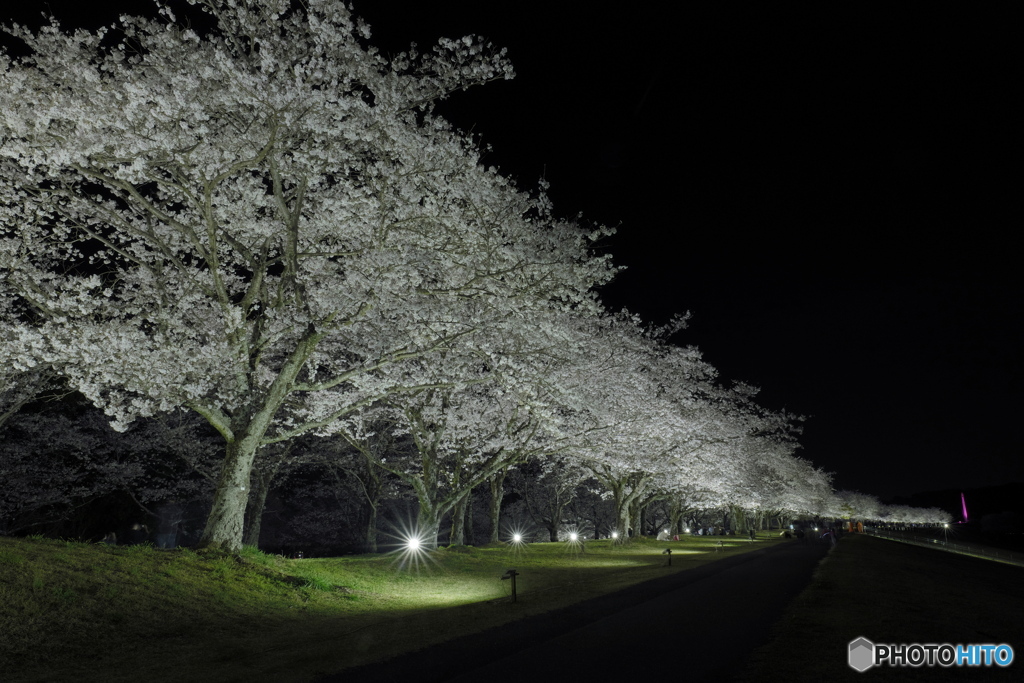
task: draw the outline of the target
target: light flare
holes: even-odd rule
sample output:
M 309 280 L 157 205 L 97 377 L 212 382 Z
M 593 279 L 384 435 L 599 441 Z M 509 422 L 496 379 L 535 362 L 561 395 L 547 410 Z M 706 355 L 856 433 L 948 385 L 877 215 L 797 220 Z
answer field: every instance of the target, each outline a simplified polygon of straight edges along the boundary
M 436 561 L 430 551 L 435 538 L 414 524 L 400 523 L 393 526 L 395 532 L 387 534 L 394 540 L 390 545 L 393 549 L 388 554 L 394 557 L 393 563 L 400 570 L 412 569 L 418 572 L 422 568 L 426 568 L 428 563 Z

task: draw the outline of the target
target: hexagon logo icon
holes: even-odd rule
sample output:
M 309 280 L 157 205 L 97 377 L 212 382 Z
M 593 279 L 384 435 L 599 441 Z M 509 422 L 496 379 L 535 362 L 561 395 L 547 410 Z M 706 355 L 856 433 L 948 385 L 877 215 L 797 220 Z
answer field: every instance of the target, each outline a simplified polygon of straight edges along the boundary
M 848 650 L 848 660 L 849 666 L 859 672 L 863 672 L 872 667 L 874 662 L 874 644 L 865 638 L 859 637 L 849 643 Z

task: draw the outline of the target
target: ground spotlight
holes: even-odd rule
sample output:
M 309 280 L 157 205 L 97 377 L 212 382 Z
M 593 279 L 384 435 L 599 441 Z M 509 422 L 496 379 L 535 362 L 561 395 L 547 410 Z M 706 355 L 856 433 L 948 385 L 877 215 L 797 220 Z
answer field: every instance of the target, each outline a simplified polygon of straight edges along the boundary
M 432 536 L 412 525 L 401 525 L 393 535 L 396 543 L 393 547 L 392 553 L 398 568 L 403 570 L 408 569 L 418 570 L 432 560 L 430 552 Z
M 507 530 L 506 534 L 507 544 L 518 548 L 526 545 L 526 535 L 525 530 L 520 527 L 515 527 Z
M 585 537 L 579 531 L 577 527 L 569 527 L 565 532 L 563 537 L 566 551 L 574 555 L 585 553 Z
M 516 578 L 520 573 L 516 570 L 511 568 L 506 571 L 504 575 L 499 578 L 502 580 L 506 580 L 511 579 L 511 592 L 512 602 L 517 602 L 517 597 Z

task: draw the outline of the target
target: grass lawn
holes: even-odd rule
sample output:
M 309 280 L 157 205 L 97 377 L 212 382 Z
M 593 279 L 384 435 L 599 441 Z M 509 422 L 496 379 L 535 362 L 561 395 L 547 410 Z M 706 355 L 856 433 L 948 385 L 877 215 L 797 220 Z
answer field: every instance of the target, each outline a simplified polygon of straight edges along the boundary
M 1024 680 L 1024 568 L 865 536 L 846 537 L 817 569 L 811 585 L 792 604 L 774 630 L 772 642 L 754 653 L 752 666 L 743 677 L 743 681 L 850 681 L 887 680 L 912 681 L 950 681 Z M 847 665 L 847 643 L 862 636 L 875 643 L 1010 644 L 1015 650 L 1015 662 L 1007 668 L 966 667 L 874 668 L 860 674 Z
M 56 540 L 0 538 L 0 678 L 7 683 L 26 681 L 281 681 L 302 681 L 557 608 L 624 587 L 777 542 L 766 538 L 753 543 L 738 537 L 688 537 L 675 543 L 638 539 L 625 547 L 612 547 L 609 541 L 589 541 L 584 552 L 562 543 L 531 544 L 519 550 L 501 547 L 443 549 L 411 559 L 392 554 L 292 560 L 248 549 L 239 556 L 156 550 L 149 546 L 114 547 Z M 518 603 L 508 601 L 510 582 L 498 579 L 507 568 L 518 569 Z M 665 547 L 673 547 L 672 567 L 666 567 Z

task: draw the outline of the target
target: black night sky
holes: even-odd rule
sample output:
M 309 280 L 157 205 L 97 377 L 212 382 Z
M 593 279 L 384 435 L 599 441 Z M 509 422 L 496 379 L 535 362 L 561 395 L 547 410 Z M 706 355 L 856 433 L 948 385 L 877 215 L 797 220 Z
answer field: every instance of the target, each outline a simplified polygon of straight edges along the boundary
M 1021 250 L 1013 236 L 1016 212 L 1011 115 L 1018 114 L 1019 56 L 1009 17 L 920 5 L 897 11 L 882 5 L 842 7 L 718 5 L 667 10 L 648 4 L 600 10 L 590 2 L 354 2 L 356 11 L 373 26 L 372 44 L 387 53 L 475 32 L 508 49 L 518 77 L 459 94 L 442 105 L 444 115 L 494 148 L 486 160 L 530 188 L 544 175 L 559 213 L 620 227 L 606 247 L 626 270 L 601 295 L 612 308 L 624 307 L 660 324 L 677 312 L 692 311 L 690 326 L 675 341 L 700 347 L 725 380 L 740 379 L 762 387 L 761 403 L 808 416 L 801 455 L 835 474 L 835 485 L 881 496 L 1024 481 L 1021 431 L 1016 421 L 1022 409 Z M 90 4 L 84 18 L 81 2 L 32 0 L 4 10 L 0 17 L 35 24 L 46 4 L 67 26 L 108 24 L 126 5 L 132 12 L 150 12 L 149 2 Z

